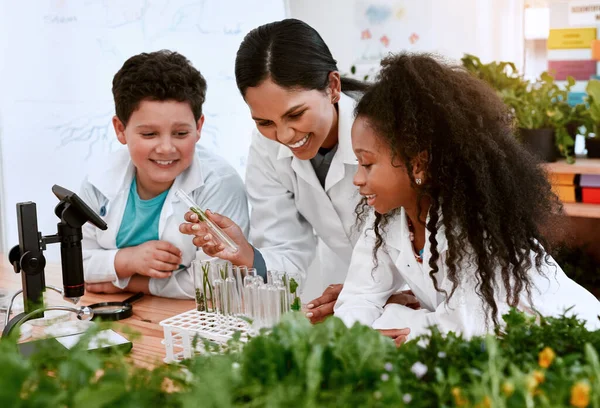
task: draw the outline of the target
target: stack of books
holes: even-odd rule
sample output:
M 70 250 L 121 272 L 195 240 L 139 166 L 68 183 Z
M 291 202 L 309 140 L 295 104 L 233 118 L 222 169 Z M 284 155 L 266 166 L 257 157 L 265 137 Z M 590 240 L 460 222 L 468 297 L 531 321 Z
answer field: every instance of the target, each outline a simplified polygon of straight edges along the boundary
M 556 194 L 563 203 L 573 203 L 577 201 L 577 196 L 576 192 L 577 188 L 577 180 L 578 176 L 574 174 L 565 174 L 555 173 L 550 175 L 550 179 L 554 193 Z
M 591 203 L 600 204 L 600 175 L 590 175 L 582 174 L 580 177 L 580 182 L 582 202 L 587 203 Z

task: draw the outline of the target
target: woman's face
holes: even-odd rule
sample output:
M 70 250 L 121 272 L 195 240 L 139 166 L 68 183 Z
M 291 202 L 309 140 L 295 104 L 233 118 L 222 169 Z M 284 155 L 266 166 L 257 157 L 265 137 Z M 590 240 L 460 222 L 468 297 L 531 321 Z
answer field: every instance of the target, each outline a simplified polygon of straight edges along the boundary
M 339 73 L 330 73 L 330 85 L 326 91 L 284 88 L 276 84 L 270 79 L 265 80 L 257 86 L 248 88 L 245 95 L 245 100 L 250 109 L 252 117 L 260 133 L 269 139 L 276 141 L 289 147 L 294 155 L 300 159 L 305 160 L 313 158 L 321 147 L 328 148 L 334 147 L 337 142 L 337 112 L 335 108 L 335 103 L 339 98 Z

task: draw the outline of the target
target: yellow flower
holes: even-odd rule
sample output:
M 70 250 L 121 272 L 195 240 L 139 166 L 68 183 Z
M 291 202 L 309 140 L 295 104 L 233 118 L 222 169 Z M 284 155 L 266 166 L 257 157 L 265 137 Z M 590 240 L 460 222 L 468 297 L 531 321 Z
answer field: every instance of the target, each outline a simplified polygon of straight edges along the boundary
M 480 403 L 475 406 L 475 408 L 491 408 L 492 405 L 491 400 L 487 395 L 486 395 Z
M 545 380 L 545 376 L 543 372 L 536 370 L 534 370 L 533 375 L 534 378 L 538 385 L 544 382 Z
M 545 347 L 539 354 L 538 358 L 539 364 L 540 367 L 544 368 L 548 368 L 552 363 L 555 357 L 556 356 L 554 351 L 549 347 Z
M 508 397 L 510 397 L 514 392 L 515 388 L 513 383 L 511 382 L 505 382 L 502 387 L 502 390 L 504 394 Z
M 462 396 L 461 391 L 459 387 L 454 387 L 450 390 L 455 400 L 455 404 L 459 407 L 464 406 L 467 404 L 467 400 Z
M 538 384 L 538 383 L 534 375 L 529 375 L 531 376 L 527 376 L 526 383 L 527 388 L 530 393 L 533 393 L 536 388 Z
M 571 391 L 571 395 L 570 402 L 572 406 L 579 408 L 584 408 L 588 406 L 590 400 L 589 396 L 590 390 L 590 386 L 587 382 L 579 381 L 572 386 Z

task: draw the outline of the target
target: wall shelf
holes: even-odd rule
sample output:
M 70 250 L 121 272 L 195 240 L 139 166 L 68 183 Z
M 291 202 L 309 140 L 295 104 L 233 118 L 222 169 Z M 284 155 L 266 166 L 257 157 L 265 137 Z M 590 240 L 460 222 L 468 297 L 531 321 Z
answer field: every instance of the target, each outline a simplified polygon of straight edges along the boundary
M 567 215 L 575 217 L 600 218 L 600 204 L 578 203 L 564 203 L 564 210 Z
M 577 157 L 575 164 L 569 164 L 564 160 L 560 160 L 556 162 L 543 164 L 543 167 L 550 173 L 573 174 L 593 174 L 600 175 L 600 159 L 591 159 L 584 157 Z M 566 214 L 575 217 L 596 218 L 600 218 L 600 204 L 578 203 L 564 203 L 564 209 Z
M 600 159 L 591 159 L 584 157 L 577 157 L 574 164 L 569 164 L 564 160 L 560 160 L 556 162 L 552 163 L 546 163 L 542 165 L 551 173 L 574 174 L 600 174 Z

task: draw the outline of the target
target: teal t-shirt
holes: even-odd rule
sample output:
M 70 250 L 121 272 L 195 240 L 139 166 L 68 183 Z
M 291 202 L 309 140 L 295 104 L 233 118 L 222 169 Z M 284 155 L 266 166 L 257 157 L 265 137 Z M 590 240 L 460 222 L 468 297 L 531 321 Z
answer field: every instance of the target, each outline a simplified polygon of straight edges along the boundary
M 142 200 L 137 193 L 137 185 L 135 176 L 130 187 L 127 203 L 121 224 L 116 239 L 116 244 L 117 248 L 122 248 L 136 246 L 146 242 L 159 239 L 158 228 L 161 211 L 169 189 L 154 198 L 147 200 Z

